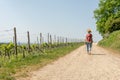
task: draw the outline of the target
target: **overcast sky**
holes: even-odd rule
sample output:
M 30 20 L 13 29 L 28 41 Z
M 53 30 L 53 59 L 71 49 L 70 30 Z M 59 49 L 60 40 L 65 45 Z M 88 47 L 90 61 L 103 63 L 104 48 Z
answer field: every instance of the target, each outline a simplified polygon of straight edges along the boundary
M 98 41 L 102 38 L 96 30 L 96 26 L 93 12 L 98 6 L 99 0 L 0 0 L 0 42 L 4 41 L 8 41 L 12 40 L 13 32 L 13 28 L 15 27 L 17 28 L 18 38 L 20 40 L 26 41 L 26 32 L 29 31 L 32 37 L 30 38 L 34 38 L 41 32 L 45 34 L 50 33 L 53 35 L 61 36 L 65 37 L 78 38 L 84 39 L 86 32 L 87 29 L 89 28 L 93 29 L 92 30 L 94 41 Z

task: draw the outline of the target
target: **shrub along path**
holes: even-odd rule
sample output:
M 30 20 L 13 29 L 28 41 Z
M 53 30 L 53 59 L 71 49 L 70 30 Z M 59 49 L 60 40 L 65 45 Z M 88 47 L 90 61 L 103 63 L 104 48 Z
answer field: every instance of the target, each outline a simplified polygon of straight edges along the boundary
M 85 46 L 83 46 L 77 49 L 64 57 L 61 58 L 54 62 L 49 64 L 42 68 L 36 71 L 31 72 L 27 78 L 20 78 L 17 80 L 120 80 L 120 56 L 117 56 L 113 54 L 110 53 L 113 53 L 109 51 L 99 47 L 94 44 L 93 47 L 92 51 L 92 55 L 88 55 L 85 50 Z

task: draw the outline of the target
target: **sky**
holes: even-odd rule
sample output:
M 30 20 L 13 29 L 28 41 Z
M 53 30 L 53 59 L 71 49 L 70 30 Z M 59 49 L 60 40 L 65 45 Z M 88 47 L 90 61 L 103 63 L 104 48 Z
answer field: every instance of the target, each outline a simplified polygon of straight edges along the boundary
M 25 41 L 26 39 L 27 31 L 29 31 L 31 35 L 31 39 L 35 39 L 36 40 L 35 36 L 39 35 L 40 32 L 44 34 L 50 33 L 52 35 L 67 37 L 73 38 L 84 39 L 87 29 L 89 28 L 92 30 L 93 38 L 94 41 L 98 41 L 102 39 L 102 38 L 99 33 L 99 32 L 96 31 L 96 26 L 95 22 L 94 15 L 93 11 L 98 7 L 99 0 L 58 0 L 0 0 L 0 38 L 0 42 L 5 41 L 9 41 L 13 39 L 13 28 L 16 27 L 18 40 Z

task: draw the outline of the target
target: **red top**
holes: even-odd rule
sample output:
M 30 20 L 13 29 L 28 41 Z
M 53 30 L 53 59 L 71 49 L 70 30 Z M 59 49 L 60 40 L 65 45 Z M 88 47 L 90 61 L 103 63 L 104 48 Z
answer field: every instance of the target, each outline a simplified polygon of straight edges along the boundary
M 88 33 L 86 36 L 86 41 L 88 42 L 92 42 L 93 41 L 92 38 L 92 34 Z

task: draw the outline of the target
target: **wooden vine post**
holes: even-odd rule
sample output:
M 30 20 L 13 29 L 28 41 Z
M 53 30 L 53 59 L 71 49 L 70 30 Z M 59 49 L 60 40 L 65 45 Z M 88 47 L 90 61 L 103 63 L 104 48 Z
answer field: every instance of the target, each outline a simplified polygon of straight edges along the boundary
M 30 52 L 30 38 L 29 31 L 27 31 L 28 43 L 28 52 Z
M 42 33 L 40 33 L 40 47 L 41 49 L 42 41 Z
M 50 42 L 49 40 L 50 38 L 49 34 L 50 35 L 48 32 L 48 45 Z
M 16 58 L 18 54 L 17 51 L 17 36 L 16 31 L 16 27 L 14 27 L 14 47 L 16 56 Z
M 52 36 L 50 34 L 50 44 L 52 44 Z

